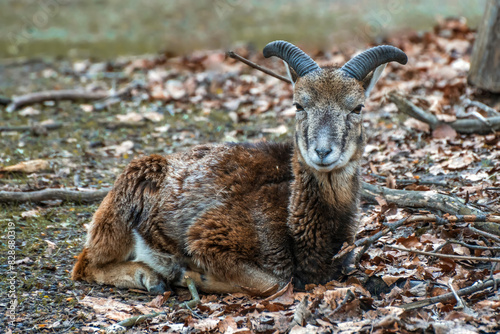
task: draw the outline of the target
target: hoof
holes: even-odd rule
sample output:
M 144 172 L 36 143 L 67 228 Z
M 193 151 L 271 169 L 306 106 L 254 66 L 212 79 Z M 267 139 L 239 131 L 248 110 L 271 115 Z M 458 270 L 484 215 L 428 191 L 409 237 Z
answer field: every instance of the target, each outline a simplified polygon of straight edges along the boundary
M 169 285 L 162 281 L 161 281 L 156 285 L 152 286 L 148 288 L 148 292 L 152 294 L 162 294 L 167 291 L 170 291 Z

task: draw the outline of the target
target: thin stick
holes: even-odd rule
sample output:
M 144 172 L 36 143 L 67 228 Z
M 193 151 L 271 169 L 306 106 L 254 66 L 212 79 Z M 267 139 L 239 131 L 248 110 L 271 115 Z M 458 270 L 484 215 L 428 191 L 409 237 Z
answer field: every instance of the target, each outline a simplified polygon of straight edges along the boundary
M 482 261 L 489 262 L 500 262 L 500 258 L 483 257 L 465 256 L 458 255 L 444 254 L 428 252 L 410 249 L 405 248 L 391 245 L 386 245 L 386 247 L 392 248 L 398 250 L 424 255 L 433 256 L 444 258 L 451 258 L 449 259 L 463 260 Z
M 474 106 L 488 113 L 489 116 L 499 116 L 500 114 L 498 111 L 493 108 L 492 108 L 485 104 L 478 101 L 473 101 L 469 99 L 464 99 L 464 103 L 467 105 L 472 106 Z
M 391 189 L 363 182 L 362 185 L 361 196 L 365 201 L 376 202 L 376 197 L 378 196 L 383 197 L 386 201 L 395 203 L 400 207 L 405 207 L 424 208 L 430 210 L 437 210 L 454 215 L 481 215 L 485 213 L 467 204 L 461 199 L 429 191 L 410 191 Z
M 371 236 L 355 242 L 355 247 L 363 245 L 362 250 L 357 253 L 353 263 L 357 266 L 360 260 L 362 255 L 366 252 L 371 245 L 378 240 L 383 236 L 403 225 L 406 223 L 409 217 L 406 217 L 396 222 L 391 224 L 387 224 L 385 228 Z M 336 256 L 333 258 L 336 258 L 337 254 Z
M 435 185 L 444 187 L 448 187 L 449 185 L 450 184 L 444 181 L 434 181 L 422 179 L 417 179 L 419 180 L 413 179 L 403 179 L 401 180 L 396 180 L 396 184 L 399 185 L 409 185 L 413 184 L 424 185 Z M 380 175 L 376 174 L 372 174 L 374 177 L 381 181 L 386 181 L 387 177 Z
M 181 307 L 184 307 L 190 309 L 200 303 L 200 298 L 196 288 L 196 286 L 194 282 L 190 277 L 186 276 L 185 275 L 185 280 L 192 297 L 192 300 L 188 301 L 181 304 Z
M 448 286 L 451 290 L 457 302 L 457 304 L 456 308 L 459 309 L 463 309 L 467 306 L 465 306 L 463 301 L 461 297 L 459 296 L 454 288 L 452 283 L 453 279 L 448 282 Z
M 497 237 L 497 236 L 487 232 L 483 231 L 471 226 L 469 229 L 477 234 L 478 234 L 491 239 L 498 243 L 500 243 L 500 238 Z
M 46 101 L 55 101 L 68 100 L 72 101 L 87 100 L 97 100 L 105 98 L 109 95 L 107 92 L 90 92 L 82 90 L 53 90 L 51 91 L 46 91 L 31 93 L 14 98 L 7 108 L 7 111 L 10 112 L 14 111 L 24 106 L 30 105 Z
M 148 319 L 153 318 L 160 315 L 167 314 L 165 313 L 167 312 L 164 311 L 160 312 L 156 312 L 148 314 L 135 316 L 125 319 L 119 322 L 115 325 L 113 326 L 131 327 L 141 323 Z
M 500 247 L 495 247 L 481 246 L 468 244 L 464 242 L 458 240 L 450 239 L 452 240 L 448 240 L 447 243 L 458 244 L 471 249 L 484 250 L 496 251 L 500 251 Z
M 47 189 L 39 191 L 27 192 L 16 192 L 0 191 L 0 203 L 5 202 L 13 202 L 17 203 L 30 202 L 39 202 L 49 200 L 59 200 L 75 202 L 90 203 L 101 201 L 107 194 L 111 190 L 108 188 L 98 190 L 82 191 L 63 189 Z
M 343 306 L 352 301 L 356 298 L 356 297 L 353 292 L 349 289 L 347 291 L 345 296 L 341 303 L 334 309 L 330 315 L 337 313 Z
M 453 292 L 441 295 L 418 301 L 398 306 L 406 310 L 410 310 L 419 308 L 434 304 L 441 302 L 445 302 L 453 299 L 454 297 Z M 458 290 L 456 293 L 459 296 L 469 295 L 496 285 L 500 282 L 500 278 L 496 279 L 490 279 L 480 283 L 476 282 L 476 283 L 469 287 Z
M 0 132 L 8 132 L 10 131 L 15 132 L 19 132 L 30 131 L 36 133 L 40 130 L 53 130 L 61 128 L 63 125 L 63 123 L 53 123 L 49 124 L 34 124 L 30 126 L 0 126 Z
M 227 54 L 228 57 L 238 60 L 249 66 L 274 77 L 283 81 L 291 84 L 292 82 L 286 77 L 280 75 L 276 73 L 269 69 L 263 67 L 254 63 L 247 59 L 237 54 L 232 51 L 228 51 Z

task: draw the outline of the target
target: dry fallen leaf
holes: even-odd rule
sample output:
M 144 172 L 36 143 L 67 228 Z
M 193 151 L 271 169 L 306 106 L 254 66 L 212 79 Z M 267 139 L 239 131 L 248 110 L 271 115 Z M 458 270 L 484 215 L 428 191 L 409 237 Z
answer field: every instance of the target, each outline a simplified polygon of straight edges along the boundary
M 80 304 L 93 308 L 96 313 L 105 315 L 109 319 L 119 321 L 126 319 L 132 316 L 133 308 L 132 306 L 116 301 L 110 298 L 93 297 L 89 296 L 85 296 L 82 300 L 79 301 Z
M 171 291 L 167 291 L 162 294 L 155 297 L 154 299 L 144 305 L 151 307 L 158 308 L 159 308 L 167 302 L 170 297 L 172 292 Z
M 164 115 L 160 113 L 152 111 L 148 111 L 150 112 L 145 112 L 143 115 L 144 118 L 152 122 L 156 123 L 161 121 L 164 119 Z
M 48 161 L 39 159 L 35 160 L 25 161 L 15 165 L 6 167 L 0 168 L 0 172 L 7 172 L 28 173 L 33 173 L 48 170 L 50 169 L 50 165 Z
M 46 239 L 44 240 L 47 244 L 47 248 L 45 254 L 47 255 L 51 255 L 56 248 L 56 243 L 53 242 L 49 240 Z
M 115 147 L 114 146 L 116 156 L 120 156 L 126 153 L 128 153 L 131 151 L 134 146 L 134 142 L 133 142 L 129 140 L 123 142 Z
M 19 115 L 24 116 L 33 116 L 38 115 L 41 113 L 40 110 L 34 108 L 30 106 L 26 107 L 19 111 Z
M 116 115 L 116 117 L 120 123 L 133 124 L 142 121 L 144 118 L 144 116 L 136 112 L 130 112 L 130 113 L 123 115 Z
M 291 282 L 289 282 L 286 286 L 271 296 L 265 299 L 264 301 L 269 301 L 275 303 L 279 303 L 285 305 L 291 305 L 294 303 L 294 299 L 293 286 Z
M 448 169 L 456 170 L 463 169 L 470 165 L 474 160 L 473 156 L 468 155 L 464 155 L 466 156 L 456 156 L 449 160 L 448 165 L 447 164 Z
M 280 135 L 287 133 L 288 129 L 285 125 L 281 125 L 275 128 L 268 128 L 262 129 L 262 132 L 265 133 L 270 133 Z
M 439 125 L 433 130 L 432 134 L 433 138 L 440 139 L 449 139 L 451 140 L 456 138 L 457 134 L 457 132 L 449 125 L 444 123 Z

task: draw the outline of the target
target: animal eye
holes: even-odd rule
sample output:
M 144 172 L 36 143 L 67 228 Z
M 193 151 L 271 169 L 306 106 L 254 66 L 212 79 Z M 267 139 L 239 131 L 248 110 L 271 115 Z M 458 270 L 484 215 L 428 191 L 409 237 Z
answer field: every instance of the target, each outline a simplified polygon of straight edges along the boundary
M 296 103 L 294 103 L 295 108 L 296 106 L 296 111 L 301 112 L 299 111 L 304 111 L 304 109 L 300 104 Z
M 361 111 L 364 106 L 364 105 L 361 104 L 359 105 L 355 108 L 351 111 L 356 114 L 360 114 Z

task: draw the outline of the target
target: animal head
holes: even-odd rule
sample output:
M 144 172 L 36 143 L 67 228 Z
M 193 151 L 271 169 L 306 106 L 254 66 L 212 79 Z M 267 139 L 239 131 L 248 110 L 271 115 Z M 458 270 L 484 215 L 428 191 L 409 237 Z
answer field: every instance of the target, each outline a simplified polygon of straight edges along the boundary
M 288 72 L 294 86 L 294 94 L 293 101 L 296 108 L 296 128 L 295 139 L 302 161 L 318 172 L 327 172 L 345 167 L 350 161 L 361 159 L 364 142 L 364 133 L 362 123 L 362 110 L 365 99 L 373 88 L 388 62 L 395 61 L 405 65 L 407 61 L 406 53 L 395 47 L 385 45 L 372 48 L 358 55 L 339 68 L 333 67 L 320 67 L 307 55 L 301 50 L 289 42 L 283 41 L 275 41 L 268 44 L 264 49 L 264 57 L 277 56 L 287 63 Z

